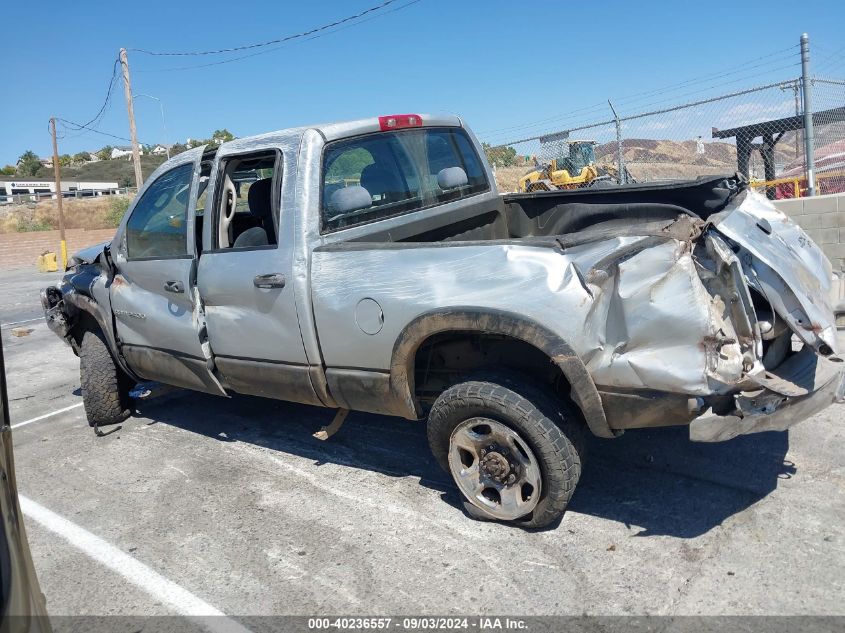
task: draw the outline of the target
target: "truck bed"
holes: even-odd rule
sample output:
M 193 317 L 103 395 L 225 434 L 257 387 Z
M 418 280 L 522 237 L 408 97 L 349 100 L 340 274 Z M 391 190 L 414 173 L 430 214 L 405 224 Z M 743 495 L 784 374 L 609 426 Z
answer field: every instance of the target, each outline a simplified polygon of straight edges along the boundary
M 403 227 L 380 230 L 375 224 L 372 231 L 356 238 L 356 242 L 398 242 L 429 243 L 459 241 L 484 241 L 557 236 L 569 236 L 586 231 L 592 233 L 596 230 L 630 232 L 632 225 L 676 220 L 680 215 L 706 220 L 711 214 L 720 211 L 738 190 L 738 182 L 735 177 L 713 177 L 694 181 L 633 184 L 603 189 L 587 189 L 501 195 L 497 203 L 485 202 L 467 206 L 451 216 L 433 215 L 409 220 Z

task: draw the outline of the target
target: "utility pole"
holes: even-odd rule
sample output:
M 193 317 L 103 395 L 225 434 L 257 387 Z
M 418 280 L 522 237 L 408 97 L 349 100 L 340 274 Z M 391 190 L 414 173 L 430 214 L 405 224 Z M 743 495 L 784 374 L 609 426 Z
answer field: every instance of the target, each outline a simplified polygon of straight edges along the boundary
M 607 101 L 613 113 L 616 128 L 617 150 L 618 184 L 626 184 L 627 181 L 625 171 L 622 141 L 621 122 L 610 100 Z
M 797 80 L 792 87 L 794 92 L 795 112 L 796 117 L 800 115 L 800 88 L 799 83 Z M 797 158 L 799 154 L 801 141 L 800 137 L 801 135 L 799 130 L 796 130 L 795 137 L 795 157 Z
M 60 240 L 60 254 L 61 270 L 64 271 L 67 266 L 67 252 L 63 208 L 63 199 L 61 187 L 61 176 L 56 131 L 55 118 L 51 118 L 50 123 L 52 139 L 53 155 L 53 163 L 55 184 L 56 196 L 59 220 Z
M 804 139 L 806 162 L 807 196 L 814 196 L 816 192 L 815 183 L 814 154 L 814 137 L 811 81 L 809 71 L 809 64 L 810 58 L 808 33 L 803 33 L 800 38 L 802 77 L 802 91 L 804 111 Z
M 124 89 L 127 106 L 133 159 L 136 183 L 136 187 L 140 189 L 143 183 L 143 178 L 141 169 L 139 148 L 137 140 L 135 120 L 127 53 L 125 48 L 120 48 L 120 60 L 124 83 Z

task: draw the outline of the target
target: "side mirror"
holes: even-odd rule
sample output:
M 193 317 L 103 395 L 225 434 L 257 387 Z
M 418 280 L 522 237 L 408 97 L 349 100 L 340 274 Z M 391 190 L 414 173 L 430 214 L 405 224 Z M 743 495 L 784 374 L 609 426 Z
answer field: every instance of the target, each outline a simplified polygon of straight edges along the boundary
M 465 186 L 468 184 L 468 178 L 466 173 L 461 167 L 447 167 L 438 172 L 437 177 L 437 181 L 438 185 L 441 190 L 447 190 Z
M 339 189 L 333 192 L 329 200 L 329 209 L 336 215 L 344 215 L 352 212 L 366 209 L 372 207 L 372 197 L 368 190 L 360 186 L 352 186 Z

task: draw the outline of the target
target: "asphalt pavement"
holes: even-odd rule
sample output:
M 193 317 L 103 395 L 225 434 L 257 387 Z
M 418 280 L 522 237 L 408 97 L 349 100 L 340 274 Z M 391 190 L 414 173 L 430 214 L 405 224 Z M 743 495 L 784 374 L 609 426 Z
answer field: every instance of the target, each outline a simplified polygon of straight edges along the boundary
M 845 407 L 836 405 L 785 433 L 764 433 L 714 445 L 688 442 L 684 428 L 628 432 L 617 440 L 592 440 L 581 483 L 563 521 L 556 529 L 536 532 L 473 520 L 463 513 L 456 488 L 429 456 L 423 423 L 353 412 L 338 435 L 323 443 L 311 435 L 333 417 L 329 410 L 253 398 L 222 398 L 175 389 L 138 402 L 138 413 L 106 437 L 94 437 L 81 408 L 77 357 L 40 322 L 38 290 L 58 276 L 27 271 L 4 271 L 0 280 L 0 320 L 8 374 L 17 472 L 35 564 L 51 614 L 174 614 L 202 604 L 228 615 L 289 614 L 674 614 L 843 614 L 845 599 Z M 12 336 L 12 326 L 33 330 L 24 336 Z

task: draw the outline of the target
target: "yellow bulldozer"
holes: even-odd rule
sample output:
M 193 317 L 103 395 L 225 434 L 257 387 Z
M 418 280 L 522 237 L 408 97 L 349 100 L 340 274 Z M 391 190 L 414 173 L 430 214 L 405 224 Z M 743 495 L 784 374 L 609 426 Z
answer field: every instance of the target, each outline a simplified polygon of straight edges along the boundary
M 589 140 L 568 140 L 556 144 L 558 152 L 569 154 L 557 157 L 545 162 L 536 161 L 536 167 L 518 180 L 518 188 L 520 192 L 549 191 L 554 190 L 612 186 L 616 181 L 616 175 L 605 167 L 599 168 L 596 164 L 594 148 L 597 142 Z

